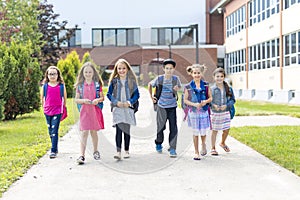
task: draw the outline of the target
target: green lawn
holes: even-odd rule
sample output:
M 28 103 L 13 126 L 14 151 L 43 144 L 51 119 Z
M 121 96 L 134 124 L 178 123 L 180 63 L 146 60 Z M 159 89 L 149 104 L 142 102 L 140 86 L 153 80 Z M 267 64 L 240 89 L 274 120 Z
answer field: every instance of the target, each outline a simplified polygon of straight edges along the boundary
M 26 171 L 30 167 L 37 162 L 39 158 L 43 156 L 51 146 L 43 113 L 41 111 L 30 114 L 26 114 L 17 118 L 15 121 L 0 121 L 0 198 L 5 190 L 15 181 L 21 177 Z M 299 153 L 300 145 L 300 126 L 276 126 L 272 127 L 250 127 L 232 128 L 229 134 L 240 141 L 250 146 L 267 157 L 300 176 L 300 151 Z M 289 106 L 281 104 L 274 104 L 257 102 L 243 101 L 238 100 L 236 104 L 236 115 L 266 115 L 279 114 L 300 117 L 300 106 Z M 63 136 L 75 122 L 78 117 L 78 111 L 72 99 L 68 99 L 68 111 L 69 115 L 67 119 L 61 123 L 60 130 L 60 136 Z M 107 88 L 104 88 L 104 93 L 106 93 Z M 179 94 L 179 102 L 181 97 Z
M 1 121 L 0 124 L 0 198 L 2 194 L 11 184 L 25 173 L 27 169 L 37 162 L 39 158 L 43 156 L 51 146 L 49 136 L 47 130 L 46 121 L 42 111 L 40 111 L 18 117 L 13 121 Z M 63 121 L 60 126 L 60 136 L 63 136 L 75 122 L 75 117 L 78 117 L 77 111 L 75 107 L 72 99 L 68 99 L 67 105 L 69 117 Z

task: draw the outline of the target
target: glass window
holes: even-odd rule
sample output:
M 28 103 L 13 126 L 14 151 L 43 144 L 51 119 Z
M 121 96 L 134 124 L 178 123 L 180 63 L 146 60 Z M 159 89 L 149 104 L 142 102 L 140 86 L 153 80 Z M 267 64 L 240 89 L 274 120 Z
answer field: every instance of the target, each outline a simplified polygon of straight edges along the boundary
M 296 44 L 297 46 L 296 41 L 296 33 L 292 33 L 294 34 L 291 34 L 291 53 L 296 53 Z
M 93 42 L 93 46 L 101 46 L 102 44 L 102 39 L 101 30 L 92 30 L 92 34 L 93 40 L 92 38 Z
M 117 37 L 116 45 L 119 46 L 126 46 L 126 30 L 124 29 L 120 29 L 122 30 L 117 30 L 117 32 L 116 39 Z
M 116 33 L 115 29 L 104 29 L 103 32 L 103 42 L 104 46 L 115 46 L 116 44 L 116 35 L 115 31 Z

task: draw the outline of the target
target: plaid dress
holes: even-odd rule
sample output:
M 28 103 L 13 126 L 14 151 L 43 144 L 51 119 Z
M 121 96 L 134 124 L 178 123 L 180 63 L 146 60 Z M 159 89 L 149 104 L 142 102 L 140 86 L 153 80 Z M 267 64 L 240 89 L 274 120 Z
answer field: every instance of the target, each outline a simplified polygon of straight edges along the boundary
M 203 109 L 195 110 L 197 111 L 189 110 L 188 115 L 187 121 L 189 128 L 190 126 L 193 130 L 193 134 L 195 135 L 198 135 L 205 136 L 210 129 L 210 122 L 209 115 L 208 111 L 204 111 Z

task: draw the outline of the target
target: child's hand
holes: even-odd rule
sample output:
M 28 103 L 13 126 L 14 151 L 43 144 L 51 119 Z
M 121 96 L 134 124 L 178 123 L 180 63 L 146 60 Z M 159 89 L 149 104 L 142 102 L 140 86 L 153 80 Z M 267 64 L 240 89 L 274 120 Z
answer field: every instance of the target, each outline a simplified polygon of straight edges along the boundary
M 128 102 L 124 102 L 126 103 L 123 103 L 123 107 L 126 108 L 130 107 L 130 104 Z
M 83 103 L 86 104 L 92 104 L 92 101 L 88 99 L 83 99 Z
M 180 89 L 176 84 L 173 88 L 173 90 L 178 91 Z
M 152 95 L 152 99 L 153 103 L 157 103 L 157 98 L 153 96 Z
M 97 105 L 99 101 L 96 99 L 95 99 L 91 102 L 93 105 Z
M 117 107 L 122 108 L 123 108 L 123 104 L 124 105 L 122 102 L 118 101 L 117 106 Z
M 222 111 L 226 110 L 227 106 L 226 105 L 222 105 L 221 107 L 220 105 L 220 110 L 222 110 Z
M 219 111 L 220 109 L 220 107 L 219 106 L 214 104 L 213 106 L 216 111 Z

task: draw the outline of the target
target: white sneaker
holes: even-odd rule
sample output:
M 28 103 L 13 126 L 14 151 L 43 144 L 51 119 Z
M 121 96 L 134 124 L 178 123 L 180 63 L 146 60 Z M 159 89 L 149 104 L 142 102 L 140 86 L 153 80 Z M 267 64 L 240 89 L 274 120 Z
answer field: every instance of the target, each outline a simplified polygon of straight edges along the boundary
M 125 151 L 125 155 L 123 156 L 125 160 L 126 159 L 130 158 L 130 156 L 129 151 Z
M 117 153 L 114 157 L 114 159 L 121 160 L 121 152 L 117 152 Z

